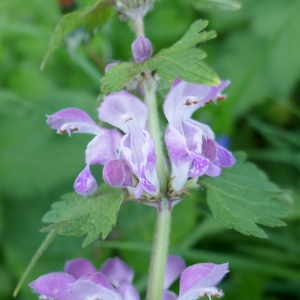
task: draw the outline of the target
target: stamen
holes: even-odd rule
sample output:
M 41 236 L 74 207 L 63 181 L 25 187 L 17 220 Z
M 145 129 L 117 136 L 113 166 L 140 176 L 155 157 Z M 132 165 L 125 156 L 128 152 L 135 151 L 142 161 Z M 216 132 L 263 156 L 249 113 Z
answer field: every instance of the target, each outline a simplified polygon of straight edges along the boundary
M 210 99 L 209 101 L 204 104 L 206 105 L 212 102 L 213 100 L 214 99 Z
M 192 103 L 188 98 L 184 104 L 184 105 L 188 106 L 192 104 Z
M 126 123 L 128 121 L 133 120 L 132 117 L 131 118 L 129 114 L 125 114 L 121 116 L 120 120 L 122 123 Z
M 217 98 L 217 101 L 221 101 L 226 99 L 226 96 L 221 96 Z

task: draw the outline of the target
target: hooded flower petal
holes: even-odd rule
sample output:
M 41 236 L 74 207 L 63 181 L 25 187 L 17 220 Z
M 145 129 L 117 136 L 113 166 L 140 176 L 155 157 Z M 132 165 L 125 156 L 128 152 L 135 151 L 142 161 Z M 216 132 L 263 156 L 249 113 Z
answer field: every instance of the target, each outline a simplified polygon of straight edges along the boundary
M 165 115 L 171 125 L 172 124 L 176 129 L 176 124 L 186 120 L 190 118 L 193 112 L 205 104 L 201 101 L 210 93 L 211 87 L 210 86 L 193 84 L 184 81 L 179 78 L 177 78 L 174 82 L 172 87 L 166 97 L 164 104 L 164 111 Z
M 90 171 L 89 165 L 88 164 L 80 174 L 79 174 L 74 183 L 74 190 L 79 194 L 85 197 L 89 196 L 96 192 L 98 188 L 98 186 L 96 180 L 92 175 Z
M 147 60 L 151 57 L 152 53 L 152 45 L 149 39 L 146 38 L 142 36 L 138 36 L 134 42 L 133 42 L 131 47 L 132 49 L 132 53 L 134 58 L 137 63 L 140 63 Z
M 67 261 L 66 261 L 65 265 L 64 272 L 72 275 L 77 279 L 84 275 L 88 274 L 92 274 L 97 272 L 97 270 L 93 264 L 88 260 L 84 258 L 79 258 Z
M 117 93 L 113 93 L 103 99 L 104 101 L 99 109 L 99 117 L 101 120 L 119 128 L 126 133 L 121 140 L 120 157 L 125 159 L 133 172 L 139 178 L 139 184 L 135 189 L 135 197 L 138 198 L 141 194 L 143 190 L 146 192 L 154 195 L 158 193 L 158 179 L 156 171 L 156 164 L 155 145 L 153 140 L 147 130 L 145 130 L 148 116 L 148 108 L 141 100 L 125 91 L 122 91 Z
M 206 97 L 205 98 L 203 102 L 206 104 L 207 104 L 213 101 L 215 102 L 217 101 L 221 101 L 226 99 L 226 96 L 222 95 L 221 93 L 223 89 L 227 87 L 230 83 L 230 80 L 226 80 L 228 81 L 221 81 L 221 83 L 219 86 L 215 87 L 211 87 L 210 91 Z
M 185 268 L 186 266 L 185 262 L 180 256 L 168 255 L 166 265 L 164 278 L 163 289 L 166 290 L 171 286 L 174 281 L 178 278 Z
M 126 282 L 131 283 L 133 279 L 134 275 L 134 272 L 132 268 L 131 268 L 118 257 L 114 257 L 116 258 L 111 258 L 107 260 L 106 261 L 102 266 L 100 270 L 115 287 L 119 287 L 119 286 L 122 282 Z
M 128 126 L 129 121 L 132 121 L 143 130 L 145 129 L 147 121 L 149 109 L 142 101 L 135 96 L 123 90 L 119 92 L 113 93 L 106 97 L 104 97 L 104 101 L 98 110 L 100 120 L 108 123 L 122 130 L 124 132 L 128 134 L 130 125 Z
M 180 280 L 180 294 L 178 300 L 192 300 L 197 299 L 206 295 L 210 296 L 223 297 L 223 292 L 215 287 L 223 278 L 229 271 L 228 268 L 228 263 L 218 265 L 211 263 L 200 263 L 187 268 L 182 274 Z
M 55 299 L 66 300 L 75 300 L 75 298 L 67 292 L 69 285 L 75 282 L 75 278 L 71 275 L 63 273 L 51 273 L 41 276 L 37 279 L 28 285 L 35 290 L 38 294 L 43 295 L 49 298 Z
M 75 299 L 81 300 L 85 299 L 94 300 L 98 299 L 107 300 L 122 300 L 121 296 L 117 293 L 111 285 L 103 274 L 98 272 L 93 274 L 87 275 L 81 277 L 75 282 L 69 285 L 69 291 L 70 295 L 73 295 Z
M 79 109 L 75 108 L 69 108 L 57 112 L 54 114 L 49 116 L 47 115 L 48 121 L 47 119 L 47 123 L 51 126 L 52 129 L 56 129 L 58 133 L 88 133 L 97 135 L 97 134 L 101 133 L 101 129 L 90 117 L 87 113 Z

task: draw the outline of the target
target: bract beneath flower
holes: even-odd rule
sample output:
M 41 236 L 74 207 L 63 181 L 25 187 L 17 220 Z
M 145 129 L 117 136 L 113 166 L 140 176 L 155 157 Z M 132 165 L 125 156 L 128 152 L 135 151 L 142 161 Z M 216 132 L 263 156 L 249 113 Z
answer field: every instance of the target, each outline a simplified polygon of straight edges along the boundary
M 154 196 L 158 194 L 159 188 L 159 183 L 156 171 L 156 164 L 155 145 L 153 140 L 146 128 L 148 113 L 148 108 L 141 100 L 125 91 L 120 91 L 122 92 L 113 93 L 106 97 L 104 97 L 104 101 L 99 109 L 99 119 L 112 125 L 120 129 L 125 133 L 120 142 L 120 158 L 124 158 L 132 171 L 140 181 L 134 191 L 135 198 L 139 198 L 143 191 Z
M 204 85 L 199 85 L 185 82 L 177 78 L 174 83 L 164 102 L 164 113 L 169 123 L 168 123 L 165 135 L 165 139 L 168 150 L 171 163 L 172 164 L 171 183 L 174 190 L 179 191 L 183 188 L 189 177 L 198 177 L 205 174 L 212 177 L 220 176 L 223 167 L 230 167 L 235 163 L 235 159 L 230 152 L 216 143 L 213 131 L 206 125 L 191 119 L 191 117 L 194 111 L 208 103 L 226 99 L 220 92 L 231 82 L 227 81 L 222 81 L 218 87 L 212 87 Z

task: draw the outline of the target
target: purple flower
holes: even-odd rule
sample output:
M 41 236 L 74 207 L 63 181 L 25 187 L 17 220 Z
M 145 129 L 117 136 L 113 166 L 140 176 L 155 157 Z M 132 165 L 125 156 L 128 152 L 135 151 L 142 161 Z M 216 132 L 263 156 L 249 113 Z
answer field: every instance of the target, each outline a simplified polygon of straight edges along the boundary
M 134 275 L 134 270 L 117 257 L 112 259 L 108 259 L 102 266 L 99 273 L 90 261 L 83 258 L 74 259 L 66 262 L 64 273 L 51 273 L 41 276 L 37 279 L 28 285 L 41 295 L 40 299 L 79 300 L 87 299 L 92 300 L 100 299 L 107 300 L 140 300 L 140 297 L 132 282 Z M 211 263 L 202 263 L 194 265 L 185 269 L 185 262 L 178 256 L 169 255 L 167 260 L 163 288 L 163 293 L 162 300 L 194 300 L 206 296 L 210 297 L 214 296 L 219 298 L 223 296 L 223 291 L 216 287 L 228 272 L 228 263 L 219 265 Z M 180 294 L 178 298 L 176 294 L 168 289 L 175 280 L 180 276 Z
M 142 36 L 138 36 L 134 42 L 132 44 L 132 53 L 134 58 L 137 63 L 139 63 L 143 62 L 147 60 L 151 57 L 152 53 L 152 45 L 149 39 L 145 38 Z
M 125 133 L 120 142 L 120 158 L 125 159 L 132 172 L 134 173 L 139 180 L 139 184 L 135 187 L 134 192 L 135 198 L 139 198 L 143 191 L 152 195 L 157 195 L 159 190 L 159 183 L 156 171 L 156 164 L 155 145 L 153 140 L 146 128 L 148 113 L 148 108 L 141 100 L 125 91 L 120 91 L 122 92 L 113 93 L 106 97 L 104 97 L 104 101 L 99 108 L 99 118 L 103 121 L 108 123 L 120 129 Z
M 213 296 L 219 298 L 223 296 L 223 292 L 219 289 L 215 286 L 220 283 L 224 276 L 229 272 L 228 267 L 228 263 L 219 265 L 211 263 L 202 263 L 194 265 L 185 269 L 185 263 L 181 257 L 169 255 L 167 261 L 165 273 L 162 300 L 194 300 L 206 296 L 210 298 Z M 180 294 L 178 298 L 174 292 L 167 290 L 179 276 L 181 272 L 180 283 Z
M 180 292 L 178 300 L 192 300 L 197 299 L 201 297 L 208 296 L 209 298 L 214 297 L 220 298 L 224 295 L 222 291 L 216 287 L 222 280 L 227 273 L 229 272 L 228 267 L 228 263 L 223 264 L 219 265 L 211 263 L 202 263 L 191 266 L 185 269 L 181 275 L 180 282 Z
M 40 299 L 49 298 L 63 300 L 78 300 L 87 299 L 94 300 L 98 299 L 109 300 L 140 300 L 139 294 L 132 284 L 133 275 L 133 270 L 123 262 L 123 261 L 116 257 L 116 258 L 107 260 L 103 265 L 100 272 L 98 272 L 91 262 L 83 258 L 74 259 L 66 262 L 64 273 L 51 273 L 41 276 L 37 279 L 29 284 L 37 293 L 41 295 Z M 116 288 L 115 290 L 111 284 L 113 284 Z
M 177 78 L 167 96 L 164 103 L 164 113 L 169 123 L 166 130 L 165 139 L 172 167 L 172 171 L 171 175 L 173 188 L 177 191 L 181 190 L 189 177 L 198 177 L 205 174 L 211 176 L 216 177 L 221 175 L 222 168 L 230 167 L 235 163 L 235 159 L 231 153 L 226 149 L 222 147 L 215 142 L 215 136 L 211 129 L 206 125 L 191 119 L 193 112 L 204 105 L 213 101 L 220 101 L 226 99 L 220 92 L 231 82 L 227 81 L 222 81 L 218 87 L 212 87 L 204 85 L 199 85 L 185 82 Z
M 96 180 L 92 175 L 90 171 L 90 165 L 98 164 L 105 165 L 110 161 L 118 159 L 120 155 L 116 152 L 120 147 L 120 142 L 122 135 L 117 129 L 110 130 L 99 127 L 90 117 L 87 113 L 79 109 L 73 108 L 68 108 L 55 113 L 55 114 L 48 116 L 47 123 L 60 134 L 67 133 L 71 136 L 71 133 L 87 133 L 97 135 L 87 146 L 86 153 L 86 166 L 76 179 L 74 184 L 74 188 L 77 193 L 83 196 L 88 196 L 96 192 L 98 186 Z

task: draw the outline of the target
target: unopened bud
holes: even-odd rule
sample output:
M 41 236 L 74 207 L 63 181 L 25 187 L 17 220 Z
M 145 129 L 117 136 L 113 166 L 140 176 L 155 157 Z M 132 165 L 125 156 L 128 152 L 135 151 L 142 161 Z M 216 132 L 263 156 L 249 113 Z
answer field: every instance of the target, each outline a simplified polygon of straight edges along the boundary
M 152 53 L 152 45 L 149 39 L 145 38 L 142 36 L 138 36 L 134 42 L 132 44 L 132 50 L 133 56 L 136 62 L 139 63 L 147 60 L 151 57 Z
M 111 186 L 123 188 L 131 186 L 135 186 L 137 182 L 131 170 L 124 159 L 119 159 L 118 160 L 114 160 L 110 161 L 104 166 L 103 173 L 103 177 L 106 183 Z

